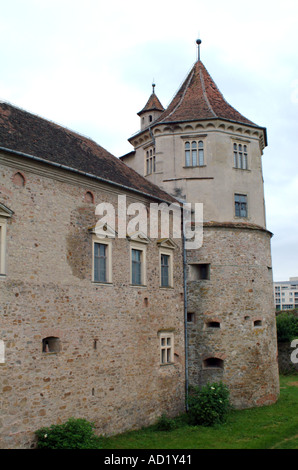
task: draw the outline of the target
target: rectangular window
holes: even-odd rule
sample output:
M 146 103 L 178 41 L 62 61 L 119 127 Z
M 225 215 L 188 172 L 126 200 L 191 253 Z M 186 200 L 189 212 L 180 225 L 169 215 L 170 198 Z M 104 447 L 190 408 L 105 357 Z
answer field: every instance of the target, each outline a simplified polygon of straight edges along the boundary
M 160 363 L 163 364 L 170 364 L 174 362 L 174 335 L 171 333 L 164 333 L 160 335 Z
M 204 145 L 203 141 L 194 141 L 190 142 L 188 141 L 184 143 L 185 155 L 185 166 L 187 167 L 191 167 L 204 166 Z
M 146 160 L 145 167 L 146 175 L 148 175 L 156 172 L 156 164 L 155 147 L 151 148 L 146 151 L 146 157 L 145 155 Z
M 247 195 L 235 194 L 235 215 L 237 217 L 241 217 L 246 218 L 248 217 L 247 202 Z
M 164 287 L 169 287 L 170 285 L 170 255 L 162 254 L 161 255 L 161 286 Z
M 92 280 L 93 282 L 106 283 L 112 283 L 112 240 L 100 241 L 99 243 L 97 237 L 93 237 L 93 245 Z
M 6 231 L 7 227 L 6 220 L 3 216 L 3 220 L 1 217 L 0 220 L 0 275 L 6 275 Z
M 234 164 L 234 168 L 236 168 L 246 170 L 248 169 L 248 153 L 247 145 L 245 145 L 234 143 L 233 146 Z
M 107 246 L 103 244 L 98 243 L 94 243 L 94 281 L 97 282 L 107 282 Z
M 132 273 L 132 284 L 137 285 L 141 285 L 142 283 L 142 250 L 132 249 L 131 254 L 131 259 L 132 267 L 131 265 Z

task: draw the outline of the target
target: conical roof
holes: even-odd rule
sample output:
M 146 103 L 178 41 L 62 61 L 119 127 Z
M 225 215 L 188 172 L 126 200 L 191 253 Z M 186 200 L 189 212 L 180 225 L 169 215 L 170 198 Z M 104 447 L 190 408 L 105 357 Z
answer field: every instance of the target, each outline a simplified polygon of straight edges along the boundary
M 146 112 L 151 111 L 164 111 L 164 108 L 160 102 L 154 91 L 153 92 L 149 98 L 145 106 L 142 110 L 137 113 L 139 116 Z
M 194 65 L 180 88 L 167 108 L 154 123 L 200 120 L 219 118 L 249 125 L 259 127 L 242 115 L 229 104 L 225 99 L 205 67 L 199 59 Z

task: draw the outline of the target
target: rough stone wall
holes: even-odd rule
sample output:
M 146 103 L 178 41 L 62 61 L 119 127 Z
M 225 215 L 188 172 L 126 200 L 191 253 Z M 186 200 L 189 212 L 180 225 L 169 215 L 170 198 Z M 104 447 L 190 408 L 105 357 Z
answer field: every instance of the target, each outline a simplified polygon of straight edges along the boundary
M 229 386 L 232 402 L 238 409 L 272 403 L 276 401 L 279 391 L 275 315 L 272 282 L 270 247 L 270 235 L 267 231 L 233 228 L 205 227 L 203 245 L 199 250 L 189 250 L 187 257 L 188 263 L 210 263 L 210 280 L 188 280 L 188 312 L 194 313 L 194 321 L 188 323 L 189 361 L 189 380 L 191 385 L 202 385 L 206 383 L 221 380 Z M 211 367 L 203 361 L 211 357 L 217 358 L 216 367 Z M 208 327 L 210 321 L 220 323 L 220 328 Z
M 83 177 L 65 182 L 61 171 L 59 181 L 38 166 L 23 170 L 25 186 L 15 184 L 14 174 L 22 164 L 20 160 L 18 167 L 0 166 L 0 201 L 15 212 L 8 221 L 7 234 L 7 275 L 0 278 L 0 338 L 5 344 L 5 363 L 0 364 L 0 386 L 1 406 L 0 429 L 0 448 L 28 448 L 34 444 L 34 431 L 41 427 L 63 422 L 70 417 L 83 417 L 95 423 L 98 434 L 120 432 L 150 424 L 164 412 L 173 415 L 183 412 L 185 379 L 184 360 L 183 266 L 180 241 L 176 240 L 177 247 L 174 251 L 174 288 L 160 289 L 159 264 L 159 251 L 155 240 L 151 240 L 147 247 L 147 287 L 130 287 L 129 240 L 115 238 L 112 249 L 113 273 L 113 285 L 102 285 L 92 282 L 91 235 L 87 229 L 96 223 L 95 206 L 101 202 L 110 202 L 116 205 L 118 194 Z M 174 331 L 175 349 L 174 364 L 160 366 L 159 334 L 162 329 Z M 62 351 L 56 353 L 42 353 L 42 339 L 50 336 L 59 337 Z M 86 202 L 86 190 L 93 190 L 94 204 Z

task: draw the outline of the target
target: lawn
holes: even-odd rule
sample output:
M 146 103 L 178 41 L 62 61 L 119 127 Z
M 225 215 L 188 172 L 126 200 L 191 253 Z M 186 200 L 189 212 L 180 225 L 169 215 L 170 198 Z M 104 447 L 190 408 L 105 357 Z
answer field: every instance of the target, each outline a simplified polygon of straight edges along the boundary
M 298 449 L 298 375 L 280 376 L 280 396 L 276 404 L 258 408 L 243 410 L 235 410 L 231 411 L 225 424 L 214 427 L 190 426 L 185 422 L 185 416 L 177 419 L 177 427 L 171 431 L 159 431 L 153 426 L 138 431 L 134 431 L 102 439 L 102 449 L 109 449 Z

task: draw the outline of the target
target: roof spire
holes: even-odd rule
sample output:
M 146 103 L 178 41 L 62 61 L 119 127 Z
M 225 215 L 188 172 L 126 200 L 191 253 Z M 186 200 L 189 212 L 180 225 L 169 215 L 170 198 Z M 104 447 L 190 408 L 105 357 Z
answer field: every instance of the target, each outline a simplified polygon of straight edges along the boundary
M 200 46 L 202 41 L 199 39 L 198 40 L 197 38 L 196 43 L 198 46 L 198 61 L 200 61 Z

